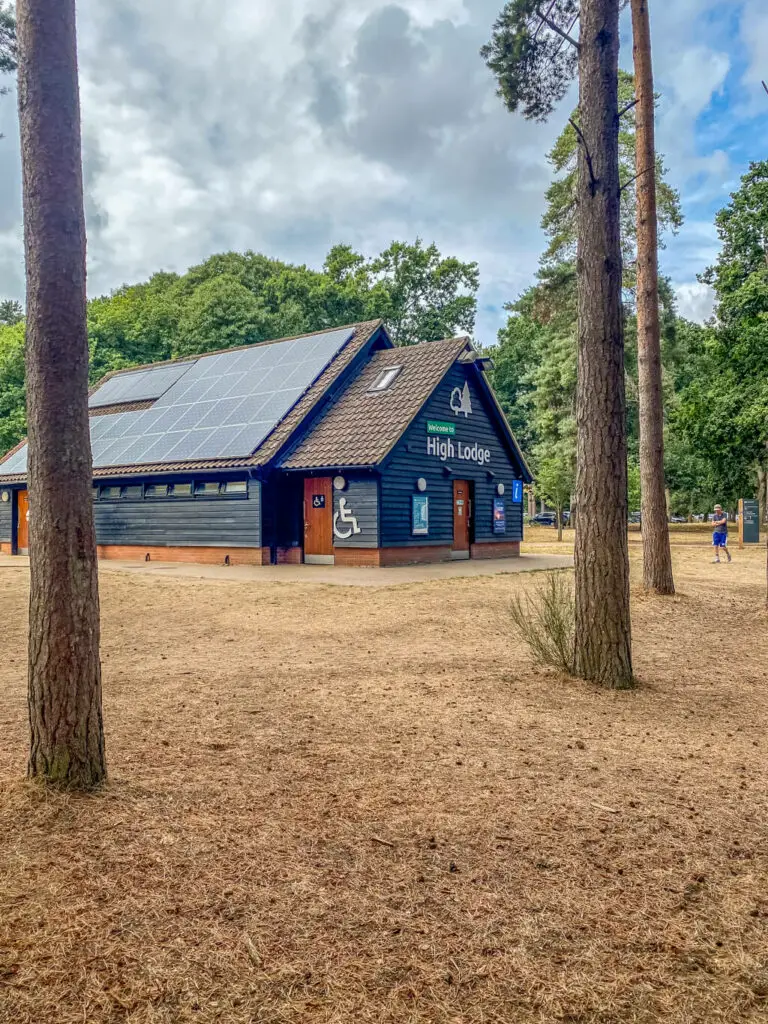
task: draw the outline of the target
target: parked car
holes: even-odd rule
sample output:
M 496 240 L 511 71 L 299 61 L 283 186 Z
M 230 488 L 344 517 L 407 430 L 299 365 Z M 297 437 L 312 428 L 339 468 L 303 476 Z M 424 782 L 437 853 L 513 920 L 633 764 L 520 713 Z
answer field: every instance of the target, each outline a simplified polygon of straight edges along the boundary
M 641 511 L 636 511 L 629 514 L 628 521 L 631 524 L 641 524 Z
M 675 523 L 682 524 L 688 521 L 685 516 L 677 515 L 671 515 L 671 523 Z
M 556 512 L 541 512 L 530 519 L 531 525 L 554 526 L 556 523 Z

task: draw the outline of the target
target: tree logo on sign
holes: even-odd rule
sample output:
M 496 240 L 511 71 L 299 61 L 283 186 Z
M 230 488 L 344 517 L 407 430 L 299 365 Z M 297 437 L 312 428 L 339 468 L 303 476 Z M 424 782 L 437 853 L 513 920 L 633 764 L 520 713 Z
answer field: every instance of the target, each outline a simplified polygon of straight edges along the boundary
M 468 384 L 468 382 L 465 382 L 463 390 L 459 387 L 454 388 L 451 394 L 450 403 L 451 409 L 456 416 L 463 414 L 466 418 L 473 412 Z

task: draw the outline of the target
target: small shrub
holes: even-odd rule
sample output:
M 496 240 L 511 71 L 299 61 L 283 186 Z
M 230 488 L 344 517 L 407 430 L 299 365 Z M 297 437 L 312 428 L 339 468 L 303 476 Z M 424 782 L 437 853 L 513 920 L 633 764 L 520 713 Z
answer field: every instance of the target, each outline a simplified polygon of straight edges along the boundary
M 538 662 L 551 665 L 569 674 L 573 674 L 575 631 L 575 605 L 573 587 L 570 577 L 564 573 L 547 573 L 543 581 L 531 595 L 513 597 L 510 607 L 511 619 Z

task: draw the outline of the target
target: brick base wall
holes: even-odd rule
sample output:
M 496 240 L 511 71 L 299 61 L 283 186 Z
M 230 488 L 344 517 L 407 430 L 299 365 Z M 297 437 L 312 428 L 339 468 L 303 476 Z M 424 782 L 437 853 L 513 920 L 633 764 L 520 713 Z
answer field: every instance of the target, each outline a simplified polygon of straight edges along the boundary
M 474 559 L 492 559 L 508 557 L 515 557 L 520 555 L 520 541 L 507 541 L 502 542 L 478 543 L 471 545 L 471 557 Z
M 303 549 L 299 547 L 290 547 L 286 548 L 278 547 L 276 555 L 277 564 L 286 564 L 295 565 L 302 564 L 303 560 Z M 263 564 L 268 564 L 268 560 Z
M 334 552 L 335 556 L 335 565 L 350 567 L 389 567 L 413 564 L 427 564 L 451 560 L 451 548 L 446 546 L 409 547 L 369 549 L 336 548 Z M 471 545 L 471 558 L 485 559 L 520 556 L 520 541 Z
M 98 550 L 99 558 L 107 560 L 112 559 L 131 561 L 145 561 L 148 553 L 151 561 L 215 564 L 224 564 L 227 555 L 231 565 L 261 565 L 270 563 L 270 548 L 185 547 L 177 546 L 99 545 Z
M 379 565 L 384 566 L 392 566 L 414 564 L 427 564 L 451 560 L 451 548 L 447 546 L 424 546 L 422 547 L 385 548 L 380 550 L 381 557 Z
M 427 564 L 451 560 L 451 550 L 450 546 L 416 546 L 412 547 L 392 548 L 380 548 L 380 566 L 392 566 L 414 564 Z
M 343 548 L 334 548 L 335 565 L 345 567 L 377 567 L 381 565 L 381 549 Z
M 11 555 L 12 553 L 12 547 L 10 543 L 0 543 L 0 554 Z
M 356 567 L 390 567 L 414 564 L 426 564 L 450 560 L 451 548 L 446 546 L 422 546 L 417 547 L 383 548 L 364 549 L 360 548 L 334 548 L 335 566 Z

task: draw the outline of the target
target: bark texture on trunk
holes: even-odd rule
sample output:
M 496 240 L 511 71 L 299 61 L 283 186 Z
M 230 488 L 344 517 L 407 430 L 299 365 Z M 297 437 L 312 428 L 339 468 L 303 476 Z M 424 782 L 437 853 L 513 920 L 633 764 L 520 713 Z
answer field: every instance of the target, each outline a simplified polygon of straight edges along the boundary
M 664 464 L 663 398 L 658 281 L 658 238 L 655 136 L 655 109 L 648 0 L 632 0 L 633 48 L 636 96 L 636 115 L 637 231 L 637 316 L 641 499 L 644 588 L 661 595 L 674 595 L 674 586 L 665 487 Z
M 576 674 L 609 687 L 626 688 L 633 686 L 630 618 L 627 519 L 627 468 L 621 258 L 619 212 L 618 108 L 619 0 L 584 0 L 581 6 L 580 91 L 579 117 L 583 137 L 579 157 L 579 227 L 578 262 L 579 313 L 577 412 L 577 516 L 575 552 L 576 641 L 574 662 Z
M 19 46 L 18 90 L 21 136 L 27 288 L 27 398 L 28 416 L 31 586 L 29 630 L 29 714 L 31 738 L 28 775 L 63 787 L 85 789 L 98 785 L 106 776 L 102 719 L 98 582 L 92 502 L 92 471 L 87 402 L 88 375 L 85 240 L 74 0 L 17 0 L 17 27 Z

